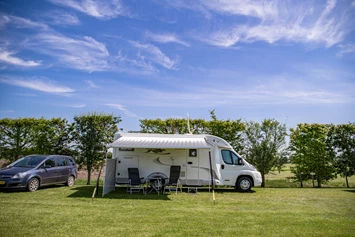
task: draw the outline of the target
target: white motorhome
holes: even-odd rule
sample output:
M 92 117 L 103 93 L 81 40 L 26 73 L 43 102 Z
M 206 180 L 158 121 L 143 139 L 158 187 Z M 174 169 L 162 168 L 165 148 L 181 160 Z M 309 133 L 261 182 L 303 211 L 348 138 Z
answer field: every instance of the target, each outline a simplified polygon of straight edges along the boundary
M 261 175 L 252 165 L 247 162 L 234 150 L 230 144 L 221 138 L 210 135 L 194 135 L 188 134 L 184 135 L 166 134 L 123 133 L 115 134 L 114 142 L 107 147 L 114 149 L 112 159 L 107 159 L 105 171 L 104 190 L 103 195 L 113 190 L 118 185 L 128 183 L 128 168 L 139 168 L 140 176 L 147 180 L 157 181 L 168 178 L 171 165 L 181 165 L 180 181 L 182 185 L 191 186 L 211 185 L 211 167 L 212 165 L 213 183 L 218 186 L 232 186 L 241 191 L 248 191 L 254 186 L 260 186 L 262 181 Z M 211 164 L 209 158 L 211 155 Z

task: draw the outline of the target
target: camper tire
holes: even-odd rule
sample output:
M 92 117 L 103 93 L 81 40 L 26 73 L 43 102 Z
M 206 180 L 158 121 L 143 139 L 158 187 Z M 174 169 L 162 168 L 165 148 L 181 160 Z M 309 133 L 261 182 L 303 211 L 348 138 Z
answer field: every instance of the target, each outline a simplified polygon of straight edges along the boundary
M 252 182 L 250 178 L 245 176 L 241 176 L 243 177 L 238 178 L 236 185 L 236 189 L 241 192 L 248 192 L 250 191 L 252 186 Z

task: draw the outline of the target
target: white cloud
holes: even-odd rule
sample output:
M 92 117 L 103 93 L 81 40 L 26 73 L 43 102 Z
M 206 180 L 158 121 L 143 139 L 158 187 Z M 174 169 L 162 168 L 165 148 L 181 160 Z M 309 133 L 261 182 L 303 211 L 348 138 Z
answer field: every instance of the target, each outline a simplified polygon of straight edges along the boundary
M 240 0 L 236 0 L 232 1 L 228 0 L 210 1 L 203 1 L 203 0 L 199 2 L 206 7 L 210 11 L 215 11 L 224 14 L 224 13 L 232 15 L 239 15 L 250 16 L 258 18 L 263 19 L 263 20 L 275 17 L 277 14 L 277 6 L 276 1 L 262 1 Z
M 209 44 L 218 46 L 229 47 L 239 42 L 244 42 L 249 43 L 257 41 L 265 41 L 271 44 L 284 40 L 288 42 L 302 43 L 306 44 L 311 43 L 323 44 L 328 48 L 342 41 L 350 29 L 346 24 L 353 17 L 345 11 L 347 9 L 340 9 L 344 6 L 337 5 L 335 0 L 329 0 L 323 5 L 316 5 L 324 2 L 315 2 L 316 6 L 309 1 L 301 1 L 293 2 L 290 6 L 288 1 L 234 1 L 222 0 L 220 1 L 200 1 L 206 11 L 213 12 L 220 14 L 252 17 L 255 19 L 246 22 L 248 23 L 235 22 L 226 26 L 211 30 L 207 33 L 199 34 L 197 38 Z
M 1 110 L 0 113 L 13 113 L 16 111 L 12 110 Z
M 23 79 L 11 78 L 9 79 L 5 77 L 5 78 L 0 79 L 0 83 L 8 84 L 11 85 L 30 89 L 49 93 L 60 94 L 67 95 L 67 94 L 75 91 L 75 90 L 65 86 L 59 85 L 55 82 L 46 78 L 41 78 Z
M 86 107 L 86 104 L 80 103 L 74 103 L 76 104 L 72 104 L 68 105 L 68 107 L 77 108 L 81 108 Z
M 129 16 L 130 14 L 127 9 L 122 5 L 121 1 L 117 0 L 83 0 L 79 1 L 73 0 L 49 0 L 54 4 L 63 6 L 71 8 L 88 15 L 94 17 L 101 19 L 108 19 L 115 18 L 120 15 Z
M 179 39 L 176 35 L 172 34 L 155 34 L 151 32 L 147 31 L 145 34 L 146 38 L 150 39 L 149 40 L 161 43 L 175 43 L 183 45 L 187 47 L 191 46 L 187 43 Z
M 176 67 L 178 63 L 179 60 L 177 59 L 174 60 L 165 55 L 159 48 L 151 44 L 142 44 L 138 42 L 134 41 L 129 41 L 133 46 L 137 48 L 142 50 L 148 54 L 143 56 L 154 62 L 166 68 L 171 69 L 176 69 Z
M 339 45 L 340 50 L 337 54 L 337 56 L 341 56 L 340 57 L 344 55 L 345 54 L 355 54 L 355 44 L 347 44 L 345 45 Z
M 5 51 L 0 52 L 0 61 L 5 62 L 5 63 L 19 66 L 30 67 L 40 66 L 41 65 L 41 61 L 39 61 L 27 60 L 27 61 L 17 57 L 13 56 L 16 53 L 10 52 L 5 50 Z
M 89 86 L 91 88 L 99 88 L 99 86 L 98 86 L 93 82 L 90 80 L 85 80 L 85 81 Z
M 52 12 L 44 14 L 44 18 L 45 17 L 50 19 L 50 24 L 57 25 L 79 25 L 80 23 L 80 21 L 78 17 L 74 14 L 62 11 L 52 11 Z
M 73 38 L 59 34 L 49 33 L 50 32 L 38 34 L 35 38 L 36 42 L 32 44 L 38 44 L 38 50 L 43 53 L 54 57 L 58 59 L 63 64 L 68 67 L 86 71 L 90 72 L 97 71 L 102 71 L 109 70 L 108 60 L 109 56 L 109 52 L 106 48 L 105 44 L 97 41 L 91 37 L 86 36 L 78 38 Z
M 119 104 L 103 104 L 110 107 L 124 112 L 127 116 L 132 117 L 138 117 L 137 115 L 133 113 L 126 109 L 123 105 Z
M 29 28 L 37 30 L 48 30 L 49 28 L 46 24 L 38 22 L 35 22 L 28 19 L 11 15 L 3 14 L 5 15 L 0 16 L 0 28 L 2 28 L 6 26 L 8 24 L 12 24 L 16 26 L 18 28 Z

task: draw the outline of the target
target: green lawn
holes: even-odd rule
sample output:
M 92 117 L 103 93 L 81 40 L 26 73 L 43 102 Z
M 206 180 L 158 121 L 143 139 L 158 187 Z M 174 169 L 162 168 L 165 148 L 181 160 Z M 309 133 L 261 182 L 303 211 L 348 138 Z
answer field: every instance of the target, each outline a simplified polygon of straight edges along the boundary
M 41 189 L 34 193 L 24 192 L 18 192 L 0 193 L 0 236 L 136 236 L 264 236 L 355 236 L 355 189 L 331 188 L 323 188 L 319 189 L 307 188 L 302 189 L 298 188 L 255 188 L 253 193 L 237 193 L 229 189 L 221 189 L 216 191 L 216 205 L 213 204 L 212 195 L 206 190 L 201 190 L 197 195 L 184 193 L 163 195 L 151 194 L 145 196 L 141 194 L 126 195 L 125 189 L 118 189 L 103 198 L 99 197 L 92 202 L 91 196 L 94 186 L 76 185 L 72 187 L 59 186 Z

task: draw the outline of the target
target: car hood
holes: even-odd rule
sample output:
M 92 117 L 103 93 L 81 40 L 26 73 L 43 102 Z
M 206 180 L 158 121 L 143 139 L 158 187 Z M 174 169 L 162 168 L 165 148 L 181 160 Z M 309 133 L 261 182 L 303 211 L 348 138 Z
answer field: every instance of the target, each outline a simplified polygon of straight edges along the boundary
M 34 168 L 22 167 L 6 167 L 8 168 L 4 168 L 0 170 L 0 175 L 14 175 L 21 172 L 25 172 Z

